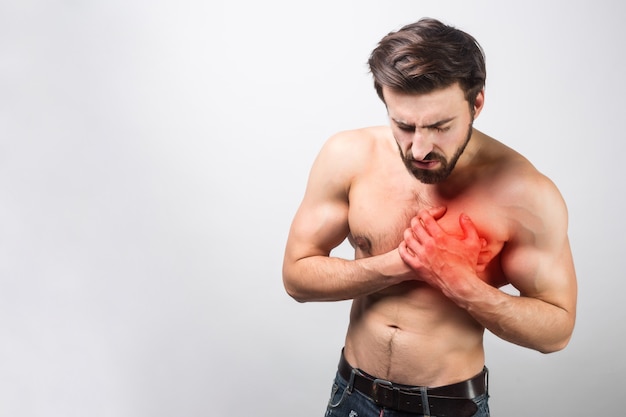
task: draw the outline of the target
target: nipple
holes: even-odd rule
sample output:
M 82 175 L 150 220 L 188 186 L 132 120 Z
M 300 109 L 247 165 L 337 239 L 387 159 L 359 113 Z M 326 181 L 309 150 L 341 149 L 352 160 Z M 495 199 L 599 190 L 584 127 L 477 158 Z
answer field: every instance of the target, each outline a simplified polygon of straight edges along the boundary
M 355 236 L 353 239 L 354 245 L 359 249 L 365 253 L 370 254 L 372 250 L 372 246 L 370 241 L 367 237 L 361 236 Z

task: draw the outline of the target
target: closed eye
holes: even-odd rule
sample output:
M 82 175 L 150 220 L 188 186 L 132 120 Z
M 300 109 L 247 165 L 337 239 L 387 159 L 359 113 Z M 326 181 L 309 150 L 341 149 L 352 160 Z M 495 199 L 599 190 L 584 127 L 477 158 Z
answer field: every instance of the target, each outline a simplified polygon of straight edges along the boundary
M 399 129 L 405 132 L 407 132 L 411 133 L 415 132 L 415 128 L 414 126 L 402 125 L 397 125 Z
M 452 128 L 450 122 L 454 121 L 454 117 L 453 117 L 438 121 L 434 123 L 421 126 L 419 126 L 420 129 L 427 129 L 439 133 L 443 133 L 448 131 Z M 413 125 L 407 124 L 392 118 L 393 122 L 394 122 L 398 129 L 404 132 L 411 133 L 415 132 L 418 127 Z

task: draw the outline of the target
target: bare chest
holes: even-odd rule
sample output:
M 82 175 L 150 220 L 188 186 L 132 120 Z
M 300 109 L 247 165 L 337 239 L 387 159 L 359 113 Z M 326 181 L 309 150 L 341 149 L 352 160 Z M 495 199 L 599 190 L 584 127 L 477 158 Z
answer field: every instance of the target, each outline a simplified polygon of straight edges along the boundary
M 503 275 L 499 267 L 499 256 L 507 239 L 507 228 L 503 212 L 489 196 L 488 192 L 482 191 L 478 188 L 457 198 L 445 200 L 431 197 L 423 186 L 411 178 L 408 182 L 404 176 L 379 175 L 374 178 L 368 177 L 362 178 L 354 184 L 350 192 L 349 217 L 350 241 L 355 249 L 355 257 L 360 258 L 381 254 L 396 249 L 403 238 L 403 233 L 410 226 L 410 221 L 421 209 L 445 205 L 447 209 L 446 213 L 438 222 L 446 233 L 462 237 L 463 233 L 459 224 L 459 216 L 463 213 L 468 214 L 478 229 L 479 235 L 488 242 L 484 250 L 490 260 L 483 274 L 485 280 L 495 282 Z
M 409 226 L 411 218 L 415 216 L 421 208 L 428 207 L 428 203 L 422 200 L 419 194 L 413 190 L 397 186 L 392 183 L 383 185 L 380 181 L 373 181 L 368 184 L 360 184 L 352 187 L 350 194 L 349 215 L 350 239 L 357 252 L 358 257 L 371 256 L 384 253 L 397 247 L 401 241 L 404 230 Z

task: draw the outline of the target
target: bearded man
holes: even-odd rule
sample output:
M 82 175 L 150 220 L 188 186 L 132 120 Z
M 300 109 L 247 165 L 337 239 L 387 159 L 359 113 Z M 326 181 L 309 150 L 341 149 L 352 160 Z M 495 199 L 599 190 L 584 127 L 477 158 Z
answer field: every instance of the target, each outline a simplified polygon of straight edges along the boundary
M 577 290 L 575 271 L 567 233 L 567 208 L 556 186 L 519 153 L 472 127 L 484 107 L 485 61 L 482 49 L 471 35 L 433 19 L 423 19 L 384 36 L 368 60 L 376 91 L 388 111 L 389 125 L 339 132 L 324 144 L 311 169 L 305 194 L 291 225 L 284 256 L 283 279 L 287 293 L 299 302 L 353 300 L 346 337 L 327 409 L 326 416 L 392 416 L 484 417 L 489 415 L 487 376 L 483 343 L 484 329 L 512 343 L 546 353 L 564 349 L 571 337 L 575 321 Z M 340 259 L 329 254 L 347 238 L 355 249 L 354 259 Z M 519 296 L 500 290 L 506 284 L 518 289 Z

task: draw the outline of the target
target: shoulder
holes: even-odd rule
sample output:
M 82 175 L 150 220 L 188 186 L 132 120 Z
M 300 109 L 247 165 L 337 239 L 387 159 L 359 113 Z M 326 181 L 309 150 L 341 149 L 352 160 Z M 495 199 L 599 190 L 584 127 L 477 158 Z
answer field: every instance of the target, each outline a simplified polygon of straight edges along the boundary
M 379 155 L 384 147 L 389 147 L 389 139 L 391 135 L 389 128 L 382 126 L 370 127 L 341 131 L 328 138 L 322 147 L 314 163 L 313 170 L 335 175 L 346 176 L 355 175 L 367 167 L 369 161 L 377 155 Z
M 547 176 L 535 167 L 530 160 L 513 149 L 494 139 L 485 136 L 485 140 L 489 143 L 488 150 L 483 157 L 485 169 L 484 176 L 489 178 L 488 182 L 493 188 L 489 190 L 505 206 L 542 213 L 546 212 L 548 208 L 557 209 L 565 209 L 565 205 L 560 192 L 554 182 Z
M 556 184 L 547 176 L 539 170 L 524 156 L 503 144 L 494 140 L 489 139 L 494 141 L 491 152 L 492 163 L 489 162 L 486 176 L 490 177 L 488 190 L 490 195 L 495 201 L 508 225 L 510 239 L 509 244 L 526 244 L 530 243 L 545 244 L 561 239 L 567 235 L 568 215 L 566 204 Z
M 341 131 L 328 138 L 324 143 L 314 161 L 310 171 L 305 197 L 309 199 L 313 198 L 322 199 L 330 198 L 345 201 L 354 181 L 367 170 L 368 163 L 377 153 L 377 149 L 385 140 L 385 127 L 369 127 L 357 129 Z
M 553 181 L 534 166 L 527 158 L 511 148 L 496 140 L 480 133 L 480 155 L 476 164 L 482 197 L 491 202 L 493 208 L 497 210 L 506 234 L 511 242 L 536 241 L 539 237 L 543 239 L 552 236 L 562 236 L 567 228 L 567 208 L 559 190 Z
M 357 158 L 360 156 L 370 154 L 376 147 L 388 142 L 390 135 L 390 129 L 385 126 L 374 126 L 364 128 L 341 131 L 331 136 L 324 144 L 320 153 L 330 156 L 336 156 L 341 157 L 347 154 L 352 155 L 353 158 Z
M 510 155 L 502 159 L 503 164 L 498 167 L 497 192 L 493 194 L 499 208 L 500 219 L 504 221 L 507 236 L 505 244 L 501 252 L 500 264 L 508 281 L 525 296 L 539 296 L 555 305 L 570 306 L 575 287 L 575 276 L 568 235 L 568 212 L 566 204 L 556 184 L 547 176 L 541 172 L 528 160 L 512 150 Z

